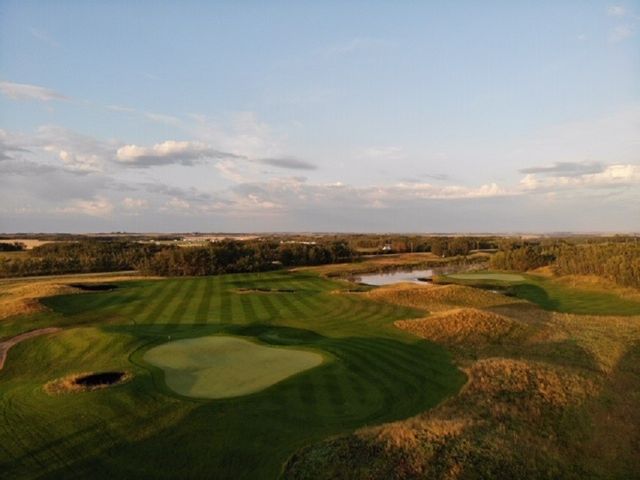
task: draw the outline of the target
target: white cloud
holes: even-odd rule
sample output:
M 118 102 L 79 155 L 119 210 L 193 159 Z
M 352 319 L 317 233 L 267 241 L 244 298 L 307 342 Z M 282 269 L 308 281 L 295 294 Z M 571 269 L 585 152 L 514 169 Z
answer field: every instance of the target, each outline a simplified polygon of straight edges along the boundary
M 169 140 L 149 147 L 140 146 L 132 144 L 121 147 L 117 150 L 116 155 L 117 160 L 123 164 L 141 168 L 153 166 L 174 164 L 191 165 L 208 158 L 232 158 L 237 156 L 230 153 L 223 152 L 213 149 L 208 145 L 201 142 Z
M 539 191 L 585 190 L 597 188 L 616 188 L 621 187 L 636 186 L 640 187 L 640 165 L 632 164 L 613 164 L 602 168 L 600 172 L 565 175 L 547 175 L 542 178 L 534 173 L 527 174 L 520 182 L 519 186 L 523 193 Z
M 613 43 L 621 42 L 622 41 L 633 36 L 634 32 L 634 27 L 628 24 L 620 25 L 614 27 L 609 37 L 609 41 Z
M 92 172 L 101 171 L 101 163 L 99 158 L 96 154 L 84 155 L 71 153 L 65 150 L 59 150 L 59 158 L 63 161 L 64 165 L 70 169 L 85 172 Z
M 309 162 L 295 158 L 291 157 L 282 157 L 278 158 L 264 158 L 256 160 L 259 163 L 279 168 L 298 170 L 314 170 L 318 168 L 315 165 Z
M 359 156 L 363 158 L 377 159 L 388 160 L 398 160 L 404 158 L 405 154 L 403 148 L 399 146 L 372 146 L 374 147 L 369 147 L 362 150 Z
M 57 209 L 58 213 L 69 214 L 79 214 L 100 217 L 108 216 L 112 213 L 114 208 L 112 203 L 107 198 L 100 196 L 87 200 L 83 199 L 73 200 L 68 206 Z
M 92 137 L 80 134 L 68 129 L 50 125 L 38 128 L 37 134 L 31 141 L 34 146 L 41 147 L 44 151 L 54 153 L 62 162 L 67 170 L 84 173 L 103 171 L 105 165 L 113 156 L 115 149 L 114 145 L 100 141 Z
M 191 206 L 189 202 L 183 199 L 176 197 L 174 197 L 165 203 L 165 210 L 189 210 Z
M 191 114 L 196 123 L 193 129 L 193 135 L 216 146 L 222 150 L 232 153 L 240 157 L 253 158 L 281 158 L 286 150 L 284 147 L 286 136 L 276 134 L 269 125 L 259 120 L 254 112 L 237 112 L 231 116 L 231 120 L 224 125 L 203 115 Z
M 607 8 L 607 15 L 612 16 L 618 17 L 627 15 L 626 14 L 626 10 L 623 6 L 619 5 L 612 5 Z
M 12 100 L 31 100 L 47 102 L 53 100 L 66 100 L 67 97 L 56 91 L 40 86 L 2 81 L 4 82 L 0 82 L 0 92 Z
M 121 202 L 122 206 L 127 210 L 140 210 L 145 209 L 149 207 L 149 202 L 145 199 L 141 198 L 137 198 L 125 197 Z
M 146 118 L 155 122 L 175 126 L 180 126 L 183 122 L 178 118 L 172 115 L 157 113 L 149 112 L 145 112 L 144 115 Z
M 602 172 L 605 167 L 601 162 L 586 162 L 556 162 L 550 166 L 537 166 L 525 168 L 520 170 L 521 173 L 530 174 L 541 174 L 555 176 L 565 176 L 569 177 Z

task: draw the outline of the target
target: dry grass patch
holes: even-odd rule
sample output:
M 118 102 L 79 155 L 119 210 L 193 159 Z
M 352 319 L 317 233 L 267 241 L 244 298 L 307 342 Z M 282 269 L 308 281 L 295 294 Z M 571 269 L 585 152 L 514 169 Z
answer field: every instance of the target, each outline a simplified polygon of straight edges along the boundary
M 49 277 L 41 279 L 7 279 L 0 281 L 0 320 L 16 315 L 36 313 L 47 309 L 38 300 L 46 297 L 67 294 L 83 293 L 81 289 L 72 287 L 68 283 L 80 282 L 84 284 L 112 282 L 141 279 L 152 279 L 152 277 L 119 274 L 111 275 L 92 275 L 80 274 L 78 275 L 67 275 L 56 277 Z
M 528 420 L 534 418 L 543 416 L 545 407 L 564 407 L 571 404 L 575 404 L 598 392 L 597 384 L 585 376 L 569 369 L 539 362 L 527 361 L 504 358 L 490 358 L 478 361 L 467 371 L 471 381 L 462 396 L 474 400 L 473 404 L 484 408 L 495 416 L 503 416 L 507 410 L 511 416 L 518 415 Z
M 378 288 L 366 294 L 372 299 L 433 312 L 441 312 L 457 307 L 465 307 L 484 308 L 501 305 L 521 303 L 521 300 L 511 298 L 497 293 L 460 285 L 440 285 L 423 286 L 412 284 L 397 284 Z
M 13 238 L 9 239 L 0 239 L 0 243 L 20 243 L 24 244 L 26 249 L 29 250 L 42 245 L 49 243 L 54 243 L 57 241 L 51 240 L 28 239 L 24 238 Z
M 395 325 L 420 337 L 449 345 L 469 379 L 459 394 L 434 409 L 407 420 L 359 430 L 353 434 L 333 439 L 301 451 L 291 459 L 285 472 L 285 478 L 400 479 L 425 478 L 441 480 L 489 478 L 494 479 L 531 478 L 548 479 L 605 478 L 635 478 L 640 471 L 640 366 L 640 316 L 610 316 L 566 314 L 543 310 L 534 304 L 487 291 L 456 285 L 427 287 L 416 285 L 394 285 L 373 290 L 365 294 L 373 299 L 436 312 L 424 319 L 396 321 Z M 578 287 L 586 288 L 582 278 Z
M 555 283 L 569 287 L 586 290 L 592 290 L 598 292 L 604 291 L 615 294 L 623 298 L 631 300 L 640 301 L 640 290 L 636 288 L 622 286 L 608 279 L 594 275 L 566 275 L 552 279 Z
M 615 369 L 620 360 L 633 345 L 640 342 L 640 316 L 631 317 L 623 316 L 595 316 L 564 314 L 554 313 L 551 318 L 551 328 L 555 331 L 574 341 L 590 353 L 597 362 L 602 372 L 609 373 Z
M 395 321 L 394 325 L 399 328 L 410 332 L 420 337 L 434 341 L 448 344 L 481 345 L 493 343 L 516 337 L 525 332 L 525 326 L 518 321 L 494 313 L 472 308 L 460 308 L 437 314 L 423 319 Z

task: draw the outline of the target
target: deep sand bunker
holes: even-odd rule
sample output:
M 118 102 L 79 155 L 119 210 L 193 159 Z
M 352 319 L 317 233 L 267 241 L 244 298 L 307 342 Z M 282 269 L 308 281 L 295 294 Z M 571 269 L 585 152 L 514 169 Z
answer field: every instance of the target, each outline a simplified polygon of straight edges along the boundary
M 75 392 L 92 391 L 122 384 L 127 382 L 132 378 L 132 374 L 125 371 L 107 371 L 103 372 L 90 372 L 78 373 L 54 380 L 46 384 L 44 388 L 47 393 L 53 395 L 71 392 Z
M 208 336 L 169 342 L 150 349 L 144 356 L 145 361 L 163 370 L 165 382 L 170 389 L 182 395 L 199 398 L 218 399 L 250 394 L 264 389 L 293 375 L 317 366 L 323 362 L 323 356 L 318 353 L 302 350 L 262 345 L 245 339 L 228 336 Z
M 112 385 L 120 382 L 125 375 L 125 372 L 100 372 L 86 375 L 79 377 L 75 379 L 75 383 L 81 386 L 87 387 L 104 386 Z

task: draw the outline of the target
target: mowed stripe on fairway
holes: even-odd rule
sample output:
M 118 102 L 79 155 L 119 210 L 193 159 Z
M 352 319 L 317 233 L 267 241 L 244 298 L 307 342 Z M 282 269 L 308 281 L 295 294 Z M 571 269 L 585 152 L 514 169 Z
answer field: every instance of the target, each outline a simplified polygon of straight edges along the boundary
M 20 362 L 10 362 L 0 385 L 0 399 L 10 394 L 19 424 L 12 422 L 9 429 L 0 427 L 0 444 L 8 445 L 23 424 L 20 443 L 0 450 L 0 467 L 14 478 L 28 477 L 35 467 L 50 477 L 66 476 L 104 478 L 162 477 L 166 472 L 181 471 L 185 477 L 198 478 L 216 471 L 216 478 L 276 478 L 284 461 L 298 446 L 368 424 L 401 419 L 417 414 L 458 389 L 463 379 L 441 349 L 393 328 L 393 321 L 418 316 L 418 311 L 368 300 L 365 295 L 336 293 L 346 285 L 305 273 L 270 272 L 193 278 L 178 278 L 126 283 L 114 291 L 83 304 L 82 295 L 71 295 L 51 304 L 66 326 L 77 322 L 83 327 L 67 329 L 59 340 L 34 347 L 25 344 L 15 353 Z M 287 348 L 325 352 L 330 361 L 250 395 L 212 401 L 186 400 L 171 393 L 159 372 L 144 365 L 142 357 L 147 349 L 167 341 L 170 330 L 172 340 L 214 334 L 255 335 L 258 342 Z M 82 394 L 48 398 L 40 389 L 45 382 L 76 371 L 126 369 L 136 374 L 131 382 L 118 387 Z M 108 327 L 103 321 L 105 311 L 110 313 Z M 105 426 L 97 425 L 97 418 L 105 418 Z M 38 464 L 17 459 L 38 459 Z M 245 289 L 271 289 L 263 293 Z

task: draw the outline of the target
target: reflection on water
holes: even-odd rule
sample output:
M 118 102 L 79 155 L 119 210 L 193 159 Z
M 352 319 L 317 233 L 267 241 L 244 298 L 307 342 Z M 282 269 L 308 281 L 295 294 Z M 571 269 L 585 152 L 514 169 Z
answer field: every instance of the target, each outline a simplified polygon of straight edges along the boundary
M 354 281 L 369 285 L 378 286 L 404 282 L 409 282 L 425 284 L 431 281 L 434 272 L 431 268 L 427 270 L 420 270 L 398 271 L 363 275 L 353 278 Z

